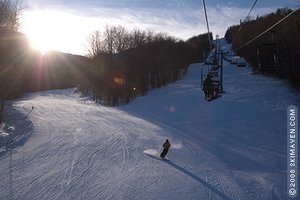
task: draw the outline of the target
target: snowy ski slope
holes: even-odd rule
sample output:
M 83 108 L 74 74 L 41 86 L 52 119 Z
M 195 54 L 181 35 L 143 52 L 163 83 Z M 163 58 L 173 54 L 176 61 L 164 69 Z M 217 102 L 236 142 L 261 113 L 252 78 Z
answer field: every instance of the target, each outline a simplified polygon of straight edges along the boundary
M 286 190 L 286 107 L 292 104 L 299 106 L 300 97 L 285 81 L 254 74 L 247 68 L 241 68 L 225 63 L 224 70 L 224 91 L 223 97 L 211 102 L 205 101 L 200 86 L 200 64 L 191 64 L 187 76 L 173 84 L 150 92 L 147 96 L 140 97 L 128 105 L 113 108 L 97 105 L 76 93 L 74 89 L 50 91 L 30 94 L 19 100 L 12 102 L 9 108 L 7 118 L 8 133 L 17 135 L 12 143 L 0 148 L 0 199 L 40 200 L 111 199 L 156 199 L 251 200 L 280 200 L 287 199 Z M 158 158 L 163 142 L 167 137 L 170 141 L 172 146 L 167 156 L 170 161 L 163 161 Z M 34 109 L 26 120 L 26 116 L 33 105 Z M 6 143 L 7 137 L 2 137 L 2 144 Z

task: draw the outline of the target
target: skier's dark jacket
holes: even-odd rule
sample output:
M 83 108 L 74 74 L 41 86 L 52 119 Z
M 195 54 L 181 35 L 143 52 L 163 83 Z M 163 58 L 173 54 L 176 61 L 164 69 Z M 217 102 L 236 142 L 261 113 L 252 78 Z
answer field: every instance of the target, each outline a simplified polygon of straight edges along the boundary
M 163 148 L 169 149 L 171 146 L 172 145 L 168 142 L 166 142 L 163 144 Z

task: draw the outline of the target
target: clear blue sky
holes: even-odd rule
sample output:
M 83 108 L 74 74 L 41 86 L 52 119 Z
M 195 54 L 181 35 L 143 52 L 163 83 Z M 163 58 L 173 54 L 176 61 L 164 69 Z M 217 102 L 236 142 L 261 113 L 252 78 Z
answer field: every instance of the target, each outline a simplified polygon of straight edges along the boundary
M 80 0 L 31 0 L 26 3 L 27 7 L 24 11 L 23 20 L 23 26 L 22 30 L 31 37 L 38 38 L 37 33 L 47 35 L 46 32 L 50 34 L 45 37 L 61 37 L 55 39 L 61 47 L 54 47 L 54 38 L 51 44 L 53 46 L 47 48 L 59 50 L 66 52 L 80 54 L 85 54 L 86 46 L 86 41 L 89 34 L 96 30 L 103 30 L 104 25 L 122 25 L 129 29 L 137 28 L 142 29 L 151 29 L 157 32 L 166 32 L 181 39 L 185 39 L 203 33 L 207 31 L 204 17 L 202 0 Z M 244 0 L 206 0 L 206 3 L 210 28 L 214 35 L 218 34 L 222 37 L 230 25 L 236 24 L 247 15 L 254 1 Z M 296 0 L 258 0 L 257 4 L 252 13 L 253 16 L 265 14 L 274 11 L 278 8 L 287 7 L 294 9 L 300 6 L 300 1 Z M 37 19 L 44 19 L 45 23 L 41 25 L 41 22 Z M 52 30 L 60 30 L 60 34 L 50 31 Z M 51 30 L 47 29 L 51 26 Z M 45 38 L 39 40 L 46 40 Z

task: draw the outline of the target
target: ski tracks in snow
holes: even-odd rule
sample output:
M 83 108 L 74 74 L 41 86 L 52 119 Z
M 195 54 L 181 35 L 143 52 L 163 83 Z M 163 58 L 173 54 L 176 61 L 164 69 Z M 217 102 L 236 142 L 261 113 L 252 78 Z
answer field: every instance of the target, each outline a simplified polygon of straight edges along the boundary
M 73 157 L 71 161 L 71 164 L 67 166 L 67 170 L 66 168 L 62 183 L 61 184 L 61 190 L 65 187 L 67 186 L 67 188 L 70 184 L 74 168 L 74 167 L 78 160 L 79 155 L 78 153 L 74 153 Z
M 127 144 L 127 139 L 125 133 L 126 135 L 125 131 L 126 131 L 124 128 L 120 130 L 120 133 L 122 137 L 123 152 L 122 159 L 122 164 L 119 171 L 119 172 L 117 177 L 118 179 L 121 174 L 123 170 L 125 163 L 127 160 L 129 156 L 129 150 Z
M 216 133 L 209 134 L 213 126 L 209 123 L 219 122 L 231 124 L 237 118 L 234 114 L 232 119 L 228 120 L 227 116 L 217 116 L 213 114 L 216 110 L 223 112 L 223 106 L 227 105 L 230 92 L 242 89 L 235 84 L 229 91 L 222 100 L 205 104 L 198 99 L 201 98 L 199 85 L 200 66 L 193 65 L 189 74 L 193 76 L 157 91 L 153 91 L 146 97 L 142 97 L 124 108 L 109 108 L 94 104 L 82 102 L 79 97 L 66 90 L 56 91 L 34 94 L 16 103 L 26 115 L 24 107 L 28 108 L 34 105 L 35 109 L 29 116 L 34 126 L 34 131 L 32 135 L 21 148 L 15 148 L 10 161 L 8 154 L 2 156 L 0 164 L 1 170 L 6 171 L 12 170 L 9 177 L 0 172 L 1 184 L 0 199 L 8 196 L 9 192 L 20 199 L 66 200 L 75 199 L 199 199 L 216 200 L 220 199 L 231 200 L 275 199 L 283 196 L 282 186 L 278 171 L 270 174 L 264 172 L 258 173 L 259 167 L 250 172 L 238 165 L 232 165 L 231 160 L 221 156 L 227 156 L 217 151 L 228 150 L 233 143 L 219 147 L 223 137 L 230 137 L 232 130 L 212 129 L 222 133 L 222 137 Z M 169 138 L 172 146 L 168 155 L 170 161 L 162 161 L 157 156 L 144 154 L 145 149 L 155 149 L 158 153 L 165 138 Z M 165 105 L 174 105 L 176 110 L 164 109 Z M 186 92 L 187 87 L 193 88 L 193 92 Z M 240 101 L 247 102 L 248 98 L 241 97 Z M 239 100 L 240 95 L 236 94 L 235 100 Z M 240 139 L 236 137 L 234 142 L 239 143 Z

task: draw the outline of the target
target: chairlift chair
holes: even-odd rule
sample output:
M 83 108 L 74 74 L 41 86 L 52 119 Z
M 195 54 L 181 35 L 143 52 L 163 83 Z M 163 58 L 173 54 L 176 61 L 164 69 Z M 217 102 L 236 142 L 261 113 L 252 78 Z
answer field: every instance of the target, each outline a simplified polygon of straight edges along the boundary
M 214 94 L 215 97 L 211 99 L 213 99 L 218 98 L 219 96 L 221 83 L 220 74 L 220 66 L 216 65 L 203 65 L 201 69 L 201 88 L 204 92 L 204 82 L 207 76 L 210 76 L 212 80 L 212 85 L 213 91 L 217 94 Z

